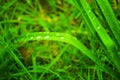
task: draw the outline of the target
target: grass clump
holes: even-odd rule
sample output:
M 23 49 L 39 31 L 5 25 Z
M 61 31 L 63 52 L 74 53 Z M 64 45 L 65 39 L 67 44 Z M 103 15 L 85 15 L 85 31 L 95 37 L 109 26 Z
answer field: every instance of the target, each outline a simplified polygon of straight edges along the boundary
M 115 0 L 106 1 L 102 0 L 50 0 L 52 1 L 46 0 L 27 0 L 23 1 L 19 0 L 15 0 L 11 1 L 6 0 L 4 1 L 0 1 L 1 5 L 0 20 L 0 64 L 1 62 L 0 69 L 0 80 L 16 80 L 20 79 L 31 80 L 79 80 L 77 79 L 84 80 L 119 80 L 120 70 L 119 60 L 120 58 L 119 45 L 120 47 L 120 40 L 119 36 L 120 34 L 119 30 L 120 30 L 119 26 L 120 26 L 119 16 L 118 11 L 119 13 L 119 6 L 120 2 Z

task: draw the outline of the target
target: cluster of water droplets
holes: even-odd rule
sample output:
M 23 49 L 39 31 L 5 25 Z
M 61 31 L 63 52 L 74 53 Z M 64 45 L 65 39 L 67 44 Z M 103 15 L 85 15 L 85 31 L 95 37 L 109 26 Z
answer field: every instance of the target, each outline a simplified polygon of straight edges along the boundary
M 51 33 L 47 32 L 43 32 L 39 34 L 34 35 L 36 34 L 33 35 L 29 34 L 24 37 L 25 38 L 27 39 L 25 40 L 41 40 L 39 39 L 47 40 L 52 39 L 52 40 L 56 39 L 56 38 L 60 40 L 64 40 L 66 38 L 60 34 L 62 33 Z
M 69 34 L 62 33 L 52 32 L 42 32 L 38 33 L 31 33 L 24 35 L 26 36 L 22 36 L 16 41 L 19 42 L 27 41 L 38 40 L 52 40 L 59 41 L 66 42 L 66 40 L 71 40 L 69 38 Z

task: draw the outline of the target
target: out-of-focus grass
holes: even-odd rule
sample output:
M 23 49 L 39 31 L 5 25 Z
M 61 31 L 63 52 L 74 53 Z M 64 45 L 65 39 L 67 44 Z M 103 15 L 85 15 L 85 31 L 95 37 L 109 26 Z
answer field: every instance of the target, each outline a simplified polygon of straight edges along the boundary
M 0 3 L 0 40 L 0 80 L 11 80 L 15 79 L 16 80 L 20 79 L 33 80 L 56 80 L 54 79 L 61 80 L 79 80 L 77 79 L 84 80 L 109 80 L 109 79 L 113 80 L 118 78 L 119 73 L 116 69 L 116 63 L 114 66 L 114 61 L 112 61 L 110 55 L 109 57 L 108 52 L 105 47 L 110 45 L 107 45 L 107 40 L 104 44 L 105 37 L 103 40 L 103 36 L 99 38 L 98 36 L 101 35 L 101 32 L 97 31 L 98 35 L 96 35 L 96 32 L 92 26 L 97 27 L 97 23 L 93 22 L 91 25 L 91 20 L 87 19 L 88 15 L 80 13 L 76 5 L 73 0 L 23 0 L 25 1 L 17 0 L 2 0 Z M 105 33 L 113 36 L 108 28 L 108 24 L 104 21 L 105 19 L 97 4 L 94 0 L 87 0 L 91 7 L 92 11 L 97 17 L 96 17 L 99 21 L 98 23 L 103 25 L 105 29 Z M 118 18 L 118 12 L 115 8 L 114 13 Z M 112 5 L 112 7 L 116 7 L 120 5 Z M 83 12 L 85 11 L 81 9 Z M 118 36 L 114 39 L 118 38 Z M 102 38 L 103 43 L 101 41 Z

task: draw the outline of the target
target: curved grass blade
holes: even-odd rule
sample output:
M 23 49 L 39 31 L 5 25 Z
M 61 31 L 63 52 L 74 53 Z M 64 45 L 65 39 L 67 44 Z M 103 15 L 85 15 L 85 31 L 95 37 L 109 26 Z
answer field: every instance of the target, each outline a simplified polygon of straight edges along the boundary
M 72 45 L 77 48 L 84 54 L 89 57 L 92 61 L 99 65 L 99 67 L 102 71 L 102 69 L 107 72 L 111 72 L 112 76 L 116 76 L 115 73 L 106 66 L 104 64 L 104 66 L 101 64 L 99 64 L 100 62 L 94 54 L 85 46 L 79 41 L 74 37 L 68 34 L 55 32 L 36 32 L 32 33 L 29 33 L 25 35 L 23 35 L 17 38 L 15 42 L 18 43 L 30 41 L 37 40 L 51 40 L 56 41 L 65 42 Z
M 15 42 L 18 43 L 30 41 L 37 40 L 51 40 L 56 41 L 65 42 L 72 45 L 77 48 L 84 54 L 87 56 L 94 62 L 98 65 L 99 65 L 100 70 L 102 70 L 108 73 L 110 72 L 114 77 L 117 76 L 115 72 L 114 74 L 114 71 L 111 70 L 106 66 L 102 64 L 100 64 L 100 62 L 94 54 L 85 46 L 78 40 L 77 39 L 77 38 L 65 33 L 53 32 L 36 32 L 32 33 L 29 33 L 25 35 L 23 35 L 19 37 L 18 36 Z
M 98 61 L 95 56 L 96 55 L 94 55 L 87 49 L 88 48 L 84 46 L 81 42 L 77 40 L 78 39 L 68 34 L 55 32 L 35 32 L 33 33 L 29 33 L 25 35 L 21 36 L 17 38 L 16 42 L 21 42 L 35 40 L 52 40 L 56 41 L 65 42 L 70 44 L 74 46 L 80 50 L 80 51 L 86 55 L 93 61 L 96 63 L 98 62 Z

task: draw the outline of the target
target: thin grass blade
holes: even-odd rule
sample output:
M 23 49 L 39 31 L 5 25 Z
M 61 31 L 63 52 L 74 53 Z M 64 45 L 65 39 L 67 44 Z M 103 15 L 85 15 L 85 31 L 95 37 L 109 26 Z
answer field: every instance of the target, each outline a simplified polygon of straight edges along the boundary
M 104 15 L 104 16 L 106 19 L 107 23 L 108 23 L 111 30 L 114 35 L 114 36 L 116 39 L 119 45 L 120 45 L 120 26 L 118 21 L 117 18 L 116 18 L 114 13 L 108 1 L 109 0 L 96 0 L 96 1 L 98 4 L 101 10 Z

